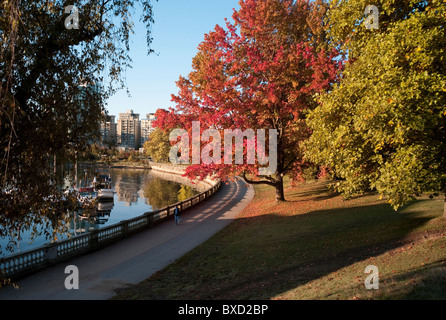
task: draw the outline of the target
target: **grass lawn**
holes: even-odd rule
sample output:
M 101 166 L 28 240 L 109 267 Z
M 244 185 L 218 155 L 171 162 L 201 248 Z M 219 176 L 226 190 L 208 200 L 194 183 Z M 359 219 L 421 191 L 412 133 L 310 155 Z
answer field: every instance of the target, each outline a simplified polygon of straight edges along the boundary
M 275 203 L 273 188 L 266 186 L 255 186 L 256 197 L 237 219 L 206 242 L 143 282 L 119 292 L 115 299 L 283 299 L 287 300 L 306 299 L 446 299 L 446 219 L 442 218 L 443 210 L 443 200 L 422 198 L 407 205 L 395 213 L 384 200 L 379 200 L 377 194 L 369 194 L 346 201 L 343 197 L 327 190 L 327 182 L 307 182 L 294 188 L 286 186 L 285 193 L 287 202 Z M 367 276 L 364 269 L 369 265 L 375 265 L 379 271 L 379 290 L 367 290 L 363 284 Z

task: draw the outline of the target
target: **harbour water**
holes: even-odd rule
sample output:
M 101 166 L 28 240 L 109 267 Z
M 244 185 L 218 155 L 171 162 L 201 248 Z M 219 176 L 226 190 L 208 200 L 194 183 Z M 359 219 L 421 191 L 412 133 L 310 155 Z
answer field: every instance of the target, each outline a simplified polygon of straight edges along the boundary
M 160 174 L 151 170 L 117 169 L 107 169 L 112 179 L 112 186 L 114 190 L 114 194 L 113 201 L 108 201 L 100 202 L 96 210 L 91 214 L 87 215 L 83 213 L 73 212 L 73 217 L 69 223 L 68 230 L 68 234 L 60 234 L 56 237 L 60 240 L 68 237 L 104 227 L 144 214 L 187 199 L 200 192 L 197 188 L 192 185 L 188 184 L 185 178 L 181 178 L 176 175 Z M 48 238 L 42 234 L 30 242 L 32 230 L 29 229 L 20 231 L 19 239 L 16 237 L 10 237 L 0 238 L 1 258 L 12 254 L 29 250 L 43 245 L 53 240 Z M 86 175 L 79 180 L 79 185 L 87 185 L 92 178 L 93 168 L 79 170 Z M 38 230 L 43 231 L 40 226 Z

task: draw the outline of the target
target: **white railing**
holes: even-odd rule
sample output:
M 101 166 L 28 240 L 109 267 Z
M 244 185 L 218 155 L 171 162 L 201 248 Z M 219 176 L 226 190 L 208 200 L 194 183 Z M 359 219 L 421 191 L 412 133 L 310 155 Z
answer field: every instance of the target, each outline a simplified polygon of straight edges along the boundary
M 183 211 L 205 200 L 214 194 L 221 187 L 221 181 L 213 182 L 212 187 L 205 191 L 188 199 L 168 206 L 159 210 L 148 212 L 141 216 L 119 222 L 113 225 L 96 230 L 58 242 L 46 245 L 42 247 L 8 257 L 0 259 L 0 278 L 16 279 L 28 275 L 48 266 L 54 264 L 67 260 L 75 256 L 95 251 L 115 242 L 125 238 L 135 233 L 151 227 L 160 222 L 168 219 L 172 217 L 176 206 L 180 206 L 180 211 Z M 211 183 L 209 179 L 206 183 Z

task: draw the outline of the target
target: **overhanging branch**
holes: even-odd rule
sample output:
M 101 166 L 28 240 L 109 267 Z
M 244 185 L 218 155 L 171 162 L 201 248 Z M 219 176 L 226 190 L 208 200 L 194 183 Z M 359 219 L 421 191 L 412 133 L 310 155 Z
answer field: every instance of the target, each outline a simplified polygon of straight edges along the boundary
M 270 177 L 271 181 L 259 180 L 261 181 L 251 180 L 246 177 L 246 173 L 244 172 L 243 171 L 242 177 L 244 181 L 250 184 L 264 184 L 272 186 L 275 186 L 274 180 L 271 178 Z

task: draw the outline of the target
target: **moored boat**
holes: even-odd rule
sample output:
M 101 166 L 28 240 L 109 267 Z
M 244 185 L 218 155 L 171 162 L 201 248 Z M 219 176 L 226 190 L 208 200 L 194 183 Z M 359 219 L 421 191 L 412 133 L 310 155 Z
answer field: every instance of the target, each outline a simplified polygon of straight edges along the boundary
M 113 189 L 99 189 L 97 195 L 98 199 L 103 201 L 108 200 L 112 201 L 114 196 L 114 192 Z
M 93 179 L 93 186 L 97 192 L 97 196 L 98 200 L 105 201 L 112 201 L 114 196 L 114 191 L 112 187 L 112 183 L 110 174 L 107 174 L 103 172 Z
M 110 201 L 106 201 L 104 202 L 100 201 L 97 206 L 97 210 L 103 212 L 111 212 L 114 206 L 114 203 Z

